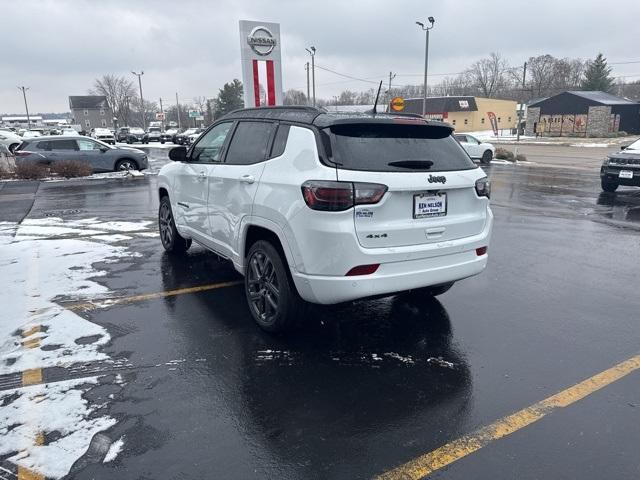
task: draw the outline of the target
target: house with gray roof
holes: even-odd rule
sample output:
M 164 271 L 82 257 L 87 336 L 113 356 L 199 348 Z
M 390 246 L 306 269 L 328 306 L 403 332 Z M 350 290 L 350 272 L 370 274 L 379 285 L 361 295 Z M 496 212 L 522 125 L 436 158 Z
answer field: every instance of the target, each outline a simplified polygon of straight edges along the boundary
M 113 113 L 108 103 L 106 96 L 96 95 L 88 95 L 86 96 L 69 96 L 69 105 L 72 117 L 72 123 L 80 125 L 84 131 L 88 131 L 92 128 L 111 128 L 113 125 Z
M 600 91 L 567 91 L 553 96 L 529 103 L 528 107 L 526 131 L 526 135 L 557 136 L 570 136 L 593 137 L 607 136 L 616 132 L 625 132 L 631 134 L 640 134 L 640 103 Z

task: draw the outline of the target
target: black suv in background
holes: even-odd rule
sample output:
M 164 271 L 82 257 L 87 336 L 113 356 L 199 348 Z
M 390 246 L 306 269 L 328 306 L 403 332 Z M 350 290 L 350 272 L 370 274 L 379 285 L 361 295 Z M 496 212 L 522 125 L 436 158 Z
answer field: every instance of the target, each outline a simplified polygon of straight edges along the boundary
M 614 192 L 620 185 L 627 186 L 636 186 L 640 187 L 640 139 L 623 148 L 621 152 L 612 154 L 607 157 L 603 163 L 600 173 L 602 190 L 606 192 Z

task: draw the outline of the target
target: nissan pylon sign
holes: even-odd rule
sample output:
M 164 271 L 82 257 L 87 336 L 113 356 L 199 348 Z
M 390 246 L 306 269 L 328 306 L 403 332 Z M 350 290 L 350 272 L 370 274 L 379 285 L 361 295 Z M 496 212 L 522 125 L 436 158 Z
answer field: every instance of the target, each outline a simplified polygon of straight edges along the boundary
M 245 107 L 256 107 L 268 105 L 282 105 L 281 41 L 280 36 L 280 27 L 278 23 L 261 22 L 241 20 L 239 24 L 241 49 L 241 57 L 244 92 L 244 101 Z M 261 99 L 261 85 L 264 90 L 265 96 Z

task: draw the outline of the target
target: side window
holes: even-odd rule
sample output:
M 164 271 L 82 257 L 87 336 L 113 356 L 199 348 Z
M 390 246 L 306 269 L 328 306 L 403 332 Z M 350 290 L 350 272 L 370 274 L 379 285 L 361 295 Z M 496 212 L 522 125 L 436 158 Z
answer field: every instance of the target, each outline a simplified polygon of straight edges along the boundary
M 89 140 L 84 139 L 80 139 L 78 140 L 77 140 L 79 148 L 79 150 L 84 151 L 99 150 L 101 146 L 101 145 L 96 142 Z
M 227 136 L 233 123 L 231 122 L 226 122 L 218 125 L 213 128 L 205 134 L 201 136 L 195 144 L 191 153 L 190 161 L 195 162 L 209 163 L 214 162 L 220 162 L 222 150 Z
M 281 156 L 285 150 L 290 128 L 290 125 L 284 125 L 280 124 L 277 131 L 272 147 L 271 151 L 270 158 Z
M 47 141 L 40 141 L 35 145 L 38 150 L 51 150 L 51 142 Z
M 462 135 L 454 135 L 455 139 L 458 141 L 462 143 L 466 143 L 466 136 Z
M 62 150 L 65 151 L 74 151 L 79 149 L 75 140 L 57 140 L 55 141 L 51 141 L 51 150 L 58 151 Z
M 229 164 L 244 165 L 258 163 L 265 160 L 267 156 L 267 151 L 272 133 L 276 124 L 269 122 L 258 122 L 244 121 L 239 123 L 236 129 L 228 149 L 225 162 Z

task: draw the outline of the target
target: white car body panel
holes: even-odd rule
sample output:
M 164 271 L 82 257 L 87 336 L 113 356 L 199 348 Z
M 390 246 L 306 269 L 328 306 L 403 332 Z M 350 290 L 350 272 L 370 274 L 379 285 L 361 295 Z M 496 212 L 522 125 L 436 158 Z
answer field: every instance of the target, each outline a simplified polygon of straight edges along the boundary
M 478 159 L 482 158 L 483 154 L 488 150 L 492 152 L 492 158 L 495 154 L 495 147 L 491 144 L 486 142 L 482 142 L 476 138 L 471 135 L 461 133 L 454 135 L 461 140 L 459 140 L 461 145 L 472 159 Z

